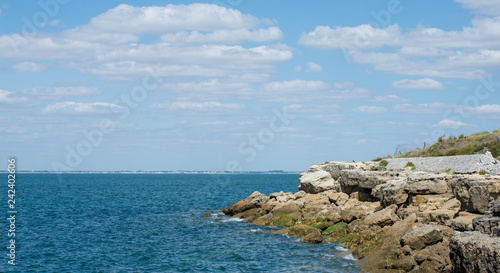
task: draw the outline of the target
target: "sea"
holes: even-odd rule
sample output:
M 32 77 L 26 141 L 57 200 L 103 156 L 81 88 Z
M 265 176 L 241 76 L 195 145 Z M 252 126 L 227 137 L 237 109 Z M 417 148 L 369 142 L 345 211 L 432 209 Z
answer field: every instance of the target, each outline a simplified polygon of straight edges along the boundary
M 17 173 L 16 178 L 15 266 L 9 264 L 9 227 L 7 174 L 3 173 L 5 183 L 0 199 L 5 217 L 0 226 L 2 248 L 0 272 L 359 272 L 361 268 L 355 265 L 356 260 L 342 247 L 335 243 L 312 244 L 299 242 L 298 238 L 290 238 L 285 235 L 272 235 L 267 232 L 278 228 L 256 226 L 220 214 L 219 210 L 244 198 L 256 191 L 267 194 L 278 191 L 297 192 L 299 174 L 96 174 L 55 174 Z

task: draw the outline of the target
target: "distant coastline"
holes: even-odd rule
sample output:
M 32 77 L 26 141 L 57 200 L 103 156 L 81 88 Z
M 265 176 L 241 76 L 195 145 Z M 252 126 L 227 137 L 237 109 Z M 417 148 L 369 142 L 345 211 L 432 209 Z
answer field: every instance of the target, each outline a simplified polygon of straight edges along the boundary
M 236 171 L 232 172 L 224 171 L 166 171 L 61 171 L 57 172 L 53 171 L 27 171 L 16 171 L 16 173 L 22 173 L 45 174 L 300 174 L 300 171 L 284 171 L 280 170 L 262 171 Z M 0 171 L 0 173 L 8 173 L 5 171 Z

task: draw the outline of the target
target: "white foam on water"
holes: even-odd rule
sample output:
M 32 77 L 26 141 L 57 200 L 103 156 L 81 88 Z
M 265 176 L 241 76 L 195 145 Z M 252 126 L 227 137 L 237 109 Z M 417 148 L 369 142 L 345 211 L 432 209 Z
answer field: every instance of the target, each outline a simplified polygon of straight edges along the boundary
M 346 255 L 342 258 L 344 259 L 347 260 L 357 261 L 357 259 L 350 253 Z
M 240 222 L 244 220 L 240 218 L 228 218 L 230 219 L 226 219 L 221 222 Z
M 255 229 L 250 229 L 250 232 L 255 233 L 262 233 L 263 231 L 259 228 Z
M 344 247 L 340 246 L 336 246 L 335 249 L 340 251 L 344 251 L 342 252 L 347 251 L 348 251 L 348 249 Z

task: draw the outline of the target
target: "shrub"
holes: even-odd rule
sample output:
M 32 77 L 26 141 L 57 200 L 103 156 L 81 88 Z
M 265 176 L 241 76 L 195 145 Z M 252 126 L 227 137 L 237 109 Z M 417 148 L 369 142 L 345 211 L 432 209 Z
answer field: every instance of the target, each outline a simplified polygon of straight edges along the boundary
M 379 157 L 372 160 L 373 161 L 381 161 L 382 159 L 383 158 Z
M 379 162 L 379 166 L 384 166 L 384 167 L 388 165 L 388 161 L 384 160 L 382 160 Z
M 479 174 L 482 175 L 486 175 L 487 173 L 487 171 L 486 170 L 483 170 L 479 171 Z
M 444 140 L 445 136 L 446 135 L 443 135 L 438 138 L 438 142 L 442 142 Z
M 413 164 L 415 163 L 409 162 L 408 162 L 405 167 L 411 167 L 411 170 L 415 170 L 416 168 L 417 167 Z

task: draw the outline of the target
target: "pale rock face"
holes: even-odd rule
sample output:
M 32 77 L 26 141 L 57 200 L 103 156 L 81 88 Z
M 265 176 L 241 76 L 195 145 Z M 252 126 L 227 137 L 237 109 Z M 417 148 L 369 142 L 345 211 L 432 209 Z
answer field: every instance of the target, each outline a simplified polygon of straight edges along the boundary
M 382 227 L 387 226 L 389 226 L 400 220 L 398 216 L 395 213 L 397 209 L 397 205 L 392 205 L 382 210 L 376 212 L 369 215 L 364 219 L 364 223 L 369 226 L 373 225 L 377 225 Z
M 329 172 L 322 170 L 312 172 L 302 173 L 300 177 L 300 185 L 298 189 L 312 194 L 319 193 L 324 191 L 333 190 L 340 191 L 340 184 L 332 178 Z
M 425 225 L 414 230 L 404 235 L 401 240 L 404 245 L 409 245 L 412 249 L 416 249 L 416 250 L 424 248 L 427 245 L 431 245 L 443 240 L 443 233 L 439 227 L 435 225 Z
M 446 193 L 452 191 L 448 186 L 447 179 L 451 177 L 451 176 L 444 174 L 436 174 L 421 172 L 415 172 L 409 176 L 405 189 L 406 192 L 412 194 L 441 194 Z

